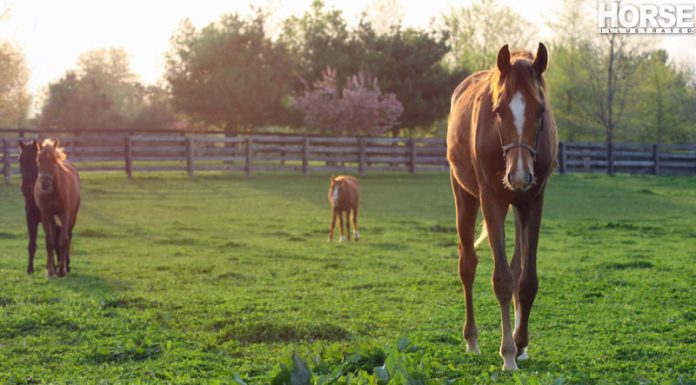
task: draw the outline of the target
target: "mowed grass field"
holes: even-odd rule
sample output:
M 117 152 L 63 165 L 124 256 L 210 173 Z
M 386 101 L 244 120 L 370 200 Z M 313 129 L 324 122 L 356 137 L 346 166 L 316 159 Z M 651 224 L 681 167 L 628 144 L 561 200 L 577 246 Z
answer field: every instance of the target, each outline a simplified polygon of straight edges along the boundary
M 119 174 L 82 174 L 82 205 L 74 237 L 71 276 L 47 281 L 42 234 L 33 277 L 26 274 L 26 235 L 23 200 L 17 183 L 0 186 L 0 383 L 114 384 L 129 383 L 232 383 L 235 373 L 249 384 L 268 384 L 294 351 L 315 366 L 320 361 L 330 366 L 357 346 L 395 346 L 400 337 L 408 337 L 434 365 L 431 376 L 461 384 L 509 383 L 624 384 L 687 384 L 696 380 L 696 178 L 583 175 L 554 176 L 548 188 L 538 261 L 540 287 L 531 318 L 530 360 L 520 363 L 521 376 L 501 372 L 499 309 L 491 287 L 492 260 L 487 247 L 479 253 L 480 262 L 474 291 L 481 356 L 466 355 L 461 333 L 465 310 L 457 268 L 457 246 L 452 198 L 447 174 L 376 174 L 362 177 L 361 238 L 360 242 L 326 243 L 330 215 L 327 200 L 328 175 L 260 174 L 248 179 L 237 174 L 203 174 L 190 179 L 180 174 L 140 174 L 130 180 Z

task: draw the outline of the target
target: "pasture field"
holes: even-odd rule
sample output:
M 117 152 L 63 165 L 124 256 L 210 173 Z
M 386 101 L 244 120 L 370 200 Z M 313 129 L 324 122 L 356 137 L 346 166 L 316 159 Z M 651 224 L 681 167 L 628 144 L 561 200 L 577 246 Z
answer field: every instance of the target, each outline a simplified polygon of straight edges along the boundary
M 457 251 L 452 198 L 447 174 L 372 174 L 362 177 L 361 241 L 327 244 L 329 213 L 327 197 L 328 175 L 258 174 L 248 179 L 237 174 L 202 174 L 190 179 L 181 174 L 140 174 L 128 181 L 121 173 L 82 174 L 82 207 L 75 230 L 71 276 L 47 280 L 44 273 L 45 252 L 41 238 L 33 277 L 26 274 L 26 237 L 23 202 L 17 183 L 0 188 L 0 383 L 115 384 L 231 384 L 236 374 L 248 384 L 267 384 L 284 376 L 279 364 L 288 362 L 294 351 L 307 361 L 315 379 L 355 363 L 380 365 L 380 346 L 397 356 L 400 337 L 406 337 L 421 350 L 411 354 L 415 366 L 411 383 L 500 384 L 694 384 L 696 377 L 696 178 L 583 175 L 553 176 L 548 189 L 539 252 L 540 287 L 531 318 L 530 360 L 520 363 L 520 374 L 501 373 L 499 311 L 490 283 L 492 262 L 488 249 L 480 251 L 474 300 L 482 355 L 465 355 L 461 332 L 464 315 L 463 297 L 457 271 Z M 371 368 L 349 383 L 386 383 Z

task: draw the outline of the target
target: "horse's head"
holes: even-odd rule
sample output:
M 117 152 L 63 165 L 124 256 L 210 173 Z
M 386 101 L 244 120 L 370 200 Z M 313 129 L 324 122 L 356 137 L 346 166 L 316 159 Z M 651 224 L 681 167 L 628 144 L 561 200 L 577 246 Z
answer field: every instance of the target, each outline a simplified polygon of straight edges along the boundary
M 66 155 L 59 146 L 58 140 L 54 141 L 47 139 L 45 139 L 38 154 L 38 180 L 40 187 L 40 191 L 46 193 L 51 193 L 53 190 L 53 181 L 55 174 L 60 162 L 66 159 Z
M 34 183 L 36 180 L 38 173 L 37 159 L 40 148 L 40 144 L 34 139 L 31 143 L 27 144 L 21 141 L 18 142 L 20 150 L 19 159 L 20 171 L 22 178 L 22 191 L 25 196 L 31 196 Z
M 547 49 L 540 42 L 535 58 L 528 52 L 517 52 L 511 55 L 507 45 L 501 48 L 497 57 L 497 68 L 493 73 L 493 80 L 491 84 L 493 99 L 493 110 L 497 116 L 496 126 L 506 165 L 503 183 L 508 189 L 515 191 L 527 191 L 535 184 L 534 168 L 539 136 L 543 127 L 546 104 L 545 97 L 545 85 L 542 75 L 547 66 Z
M 340 194 L 341 188 L 345 182 L 345 179 L 335 176 L 331 176 L 330 180 L 329 197 L 330 202 L 334 206 L 338 205 L 339 201 Z

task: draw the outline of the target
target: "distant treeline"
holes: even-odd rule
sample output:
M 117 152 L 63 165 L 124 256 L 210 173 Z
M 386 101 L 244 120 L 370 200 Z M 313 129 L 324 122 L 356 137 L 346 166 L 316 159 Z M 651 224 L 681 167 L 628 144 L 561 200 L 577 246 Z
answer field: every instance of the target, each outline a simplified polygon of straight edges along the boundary
M 203 28 L 195 28 L 189 20 L 183 20 L 172 36 L 163 82 L 156 85 L 143 85 L 132 71 L 125 49 L 107 48 L 83 53 L 76 66 L 50 85 L 40 102 L 38 116 L 26 119 L 31 99 L 26 90 L 28 74 L 21 51 L 8 42 L 0 45 L 0 126 L 54 129 L 104 128 L 151 129 L 159 128 L 279 131 L 348 135 L 381 133 L 394 135 L 443 136 L 451 97 L 454 87 L 470 73 L 493 66 L 497 50 L 506 43 L 519 48 L 535 47 L 539 40 L 537 27 L 495 0 L 482 0 L 468 7 L 452 7 L 426 30 L 401 25 L 399 0 L 376 0 L 355 26 L 350 26 L 343 13 L 316 0 L 305 13 L 271 25 L 272 13 L 258 8 L 249 15 L 229 14 Z M 694 73 L 687 67 L 678 67 L 663 50 L 651 48 L 654 37 L 598 34 L 594 21 L 594 8 L 587 9 L 581 0 L 567 0 L 548 26 L 554 33 L 554 39 L 546 42 L 550 49 L 550 63 L 546 80 L 562 140 L 675 143 L 696 142 L 696 85 Z

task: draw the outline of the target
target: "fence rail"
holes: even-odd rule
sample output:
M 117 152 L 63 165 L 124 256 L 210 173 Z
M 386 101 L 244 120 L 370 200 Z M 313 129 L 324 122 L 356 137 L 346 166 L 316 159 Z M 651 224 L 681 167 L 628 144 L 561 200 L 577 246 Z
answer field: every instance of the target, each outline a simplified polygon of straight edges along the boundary
M 241 135 L 229 138 L 221 134 L 172 134 L 150 133 L 136 134 L 125 132 L 100 133 L 88 132 L 57 135 L 61 144 L 65 148 L 70 160 L 82 171 L 124 171 L 130 177 L 135 173 L 154 171 L 180 171 L 192 176 L 198 171 L 219 170 L 240 171 L 250 175 L 258 171 L 294 171 L 306 174 L 319 171 L 342 172 L 399 171 L 413 173 L 427 171 L 444 172 L 448 170 L 445 139 L 427 138 L 392 138 L 259 135 Z M 559 148 L 558 169 L 559 173 L 606 173 L 609 167 L 609 152 L 613 151 L 613 168 L 615 172 L 638 174 L 696 175 L 696 145 L 618 144 L 609 147 L 604 143 L 561 142 Z M 3 133 L 0 144 L 3 173 L 6 183 L 18 172 L 18 141 L 44 137 Z

